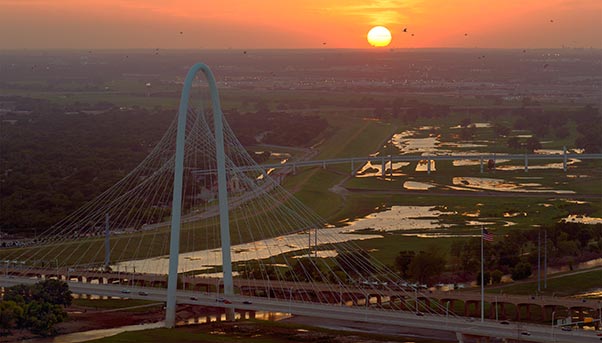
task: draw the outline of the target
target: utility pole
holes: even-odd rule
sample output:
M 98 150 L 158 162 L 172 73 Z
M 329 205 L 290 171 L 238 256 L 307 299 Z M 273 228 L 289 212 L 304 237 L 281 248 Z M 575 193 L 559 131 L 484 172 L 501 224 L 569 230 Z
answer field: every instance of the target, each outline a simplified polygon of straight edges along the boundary
M 480 237 L 481 243 L 481 312 L 481 322 L 484 322 L 484 231 L 482 226 L 481 229 L 481 233 Z
M 547 230 L 544 230 L 544 289 L 547 289 Z
M 105 252 L 104 267 L 105 271 L 107 271 L 110 263 L 110 231 L 109 229 L 110 225 L 109 218 L 109 213 L 106 213 L 105 216 L 105 242 L 104 240 L 105 246 Z
M 318 229 L 316 226 L 315 230 L 314 239 L 314 254 L 317 259 L 318 256 L 318 248 L 317 250 L 318 244 Z
M 538 254 L 537 261 L 538 265 L 537 278 L 537 287 L 538 295 L 541 291 L 541 232 L 542 231 L 538 230 Z

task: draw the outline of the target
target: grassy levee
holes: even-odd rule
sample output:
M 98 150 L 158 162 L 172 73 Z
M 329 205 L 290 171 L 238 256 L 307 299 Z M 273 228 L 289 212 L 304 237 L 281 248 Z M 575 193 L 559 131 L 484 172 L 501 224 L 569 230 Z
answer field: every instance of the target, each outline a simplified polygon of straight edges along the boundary
M 591 270 L 587 270 L 576 272 L 568 272 L 557 275 L 549 276 L 547 282 L 547 288 L 543 289 L 543 280 L 542 283 L 542 289 L 540 294 L 552 296 L 571 296 L 585 293 L 593 289 L 600 289 L 602 286 L 602 269 L 598 268 Z M 537 279 L 524 282 L 518 282 L 514 284 L 487 289 L 486 293 L 498 293 L 502 292 L 506 294 L 531 295 L 537 294 Z
M 54 261 L 58 259 L 58 266 L 74 265 L 101 264 L 104 260 L 104 237 L 88 237 L 81 239 L 70 239 L 42 246 L 6 249 L 0 250 L 0 259 L 25 260 L 43 260 L 47 262 L 46 267 L 55 265 Z M 294 219 L 282 221 L 275 217 L 275 213 L 287 213 L 287 210 L 279 210 L 275 207 L 266 206 L 253 209 L 240 207 L 230 211 L 231 245 L 253 241 L 259 237 L 266 238 L 265 233 L 272 229 L 277 229 L 281 233 L 287 223 L 295 223 Z M 154 230 L 118 235 L 110 237 L 111 253 L 111 262 L 154 257 L 168 254 L 170 233 L 167 226 Z M 215 216 L 211 218 L 183 224 L 181 228 L 180 253 L 206 249 L 220 248 L 219 223 L 219 217 Z M 290 232 L 296 228 L 289 227 Z
M 319 152 L 315 159 L 325 159 L 341 157 L 367 156 L 380 148 L 381 143 L 393 134 L 396 129 L 395 125 L 389 124 L 385 125 L 374 121 L 367 121 L 357 117 L 338 115 L 328 119 L 335 122 L 338 127 L 331 137 L 318 147 Z M 327 170 L 317 167 L 309 169 L 300 169 L 297 174 L 286 178 L 283 186 L 292 193 L 301 201 L 321 216 L 328 219 L 334 218 L 341 209 L 344 203 L 341 196 L 330 191 L 329 189 L 347 177 L 351 171 L 348 165 L 342 166 L 329 166 Z

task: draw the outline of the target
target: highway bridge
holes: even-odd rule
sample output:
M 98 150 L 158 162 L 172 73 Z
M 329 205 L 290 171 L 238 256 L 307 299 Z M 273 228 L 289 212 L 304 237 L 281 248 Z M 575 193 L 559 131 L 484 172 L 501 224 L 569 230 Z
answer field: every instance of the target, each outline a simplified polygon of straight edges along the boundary
M 558 342 L 575 343 L 600 341 L 595 332 L 579 330 L 571 331 L 562 331 L 549 325 L 540 325 L 517 322 L 504 322 L 489 320 L 482 322 L 470 317 L 466 318 L 449 316 L 434 316 L 428 313 L 405 311 L 395 311 L 385 310 L 368 306 L 359 307 L 303 302 L 292 299 L 253 297 L 236 294 L 228 296 L 225 302 L 222 293 L 177 290 L 177 304 L 184 304 L 217 307 L 248 311 L 264 311 L 288 313 L 304 316 L 327 319 L 334 319 L 369 323 L 394 325 L 455 332 L 459 342 L 463 342 L 465 336 L 487 337 L 528 342 Z M 74 293 L 123 298 L 140 299 L 158 301 L 165 301 L 167 290 L 163 288 L 145 287 L 129 287 L 124 285 L 83 283 L 69 281 L 69 287 Z M 0 286 L 7 287 L 22 283 L 31 284 L 37 282 L 38 278 L 7 277 L 3 276 L 0 279 Z

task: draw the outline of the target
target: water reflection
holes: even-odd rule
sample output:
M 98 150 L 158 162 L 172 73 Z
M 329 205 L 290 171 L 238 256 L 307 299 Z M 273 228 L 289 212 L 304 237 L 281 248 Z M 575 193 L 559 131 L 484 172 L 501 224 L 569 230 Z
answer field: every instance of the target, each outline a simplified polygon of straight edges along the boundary
M 434 184 L 422 182 L 410 181 L 405 181 L 403 185 L 404 188 L 410 190 L 428 190 L 428 189 L 436 187 Z
M 535 183 L 517 183 L 503 179 L 468 177 L 454 177 L 452 181 L 455 186 L 461 186 L 468 189 L 478 189 L 498 191 L 506 192 L 545 193 L 571 194 L 576 192 L 568 190 L 556 190 L 543 187 L 541 184 Z M 531 187 L 537 187 L 535 188 L 529 188 Z
M 561 219 L 561 221 L 576 223 L 589 224 L 602 224 L 602 218 L 594 217 L 589 217 L 586 215 L 581 215 L 573 214 L 571 215 L 570 215 L 565 218 Z
M 201 324 L 206 324 L 206 323 L 226 321 L 226 316 L 225 311 L 224 313 L 210 314 L 199 316 L 193 317 L 177 322 L 176 325 L 179 326 Z M 285 319 L 291 318 L 293 316 L 289 313 L 257 311 L 253 313 L 253 318 L 258 320 L 275 321 L 279 321 Z M 244 317 L 246 313 L 235 312 L 235 320 L 245 319 Z

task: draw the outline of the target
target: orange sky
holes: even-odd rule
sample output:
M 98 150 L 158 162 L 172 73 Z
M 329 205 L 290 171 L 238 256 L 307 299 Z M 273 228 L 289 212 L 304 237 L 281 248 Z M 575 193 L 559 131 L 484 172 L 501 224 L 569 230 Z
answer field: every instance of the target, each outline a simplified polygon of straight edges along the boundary
M 43 48 L 215 48 L 371 48 L 364 37 L 373 25 L 386 25 L 393 33 L 392 48 L 449 47 L 517 48 L 574 47 L 602 47 L 602 0 L 380 0 L 370 1 L 348 0 L 92 0 L 0 0 L 0 49 Z M 401 33 L 406 26 L 409 33 Z

